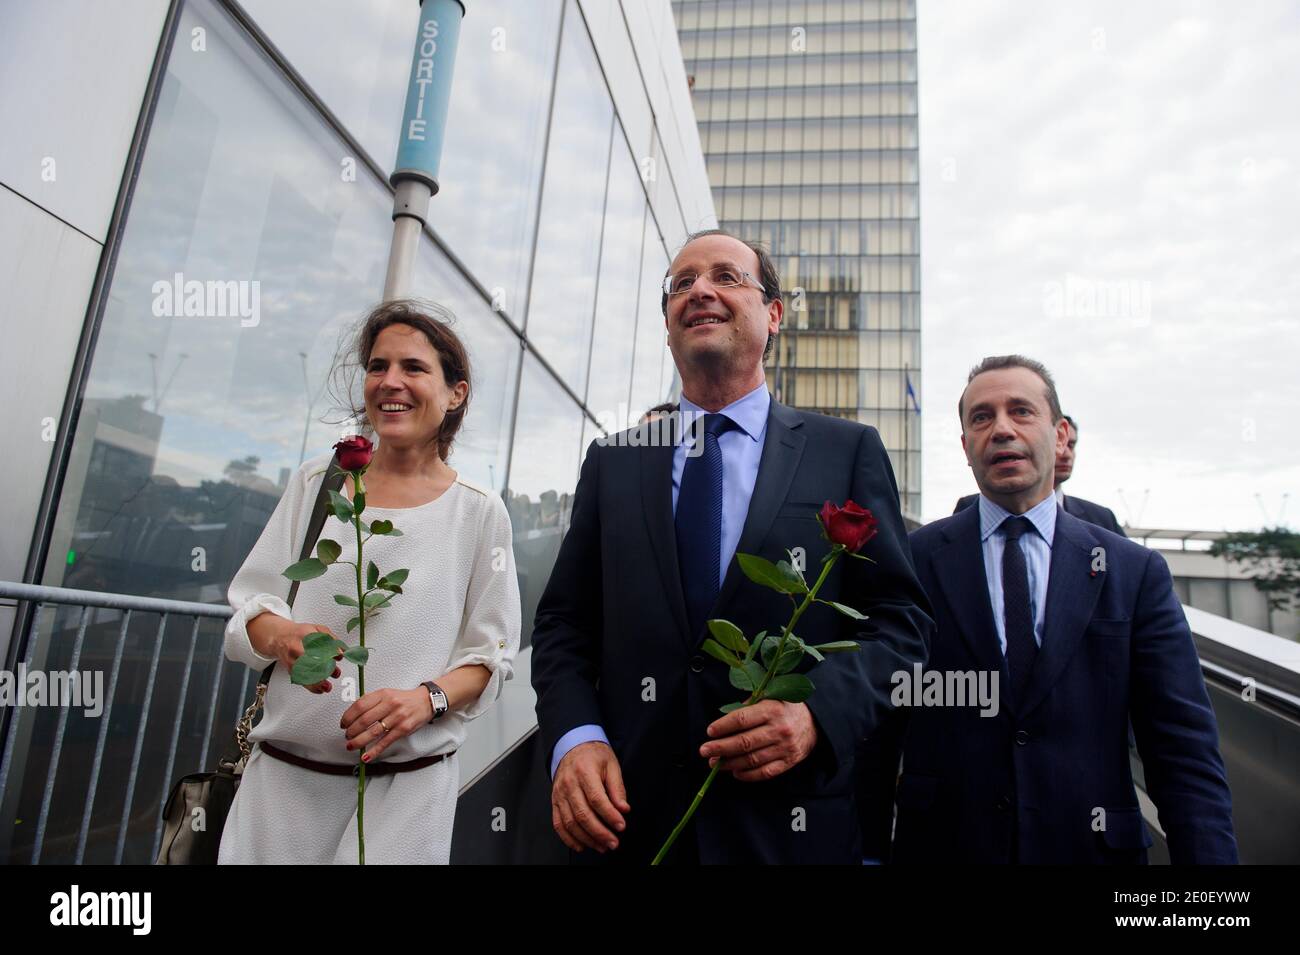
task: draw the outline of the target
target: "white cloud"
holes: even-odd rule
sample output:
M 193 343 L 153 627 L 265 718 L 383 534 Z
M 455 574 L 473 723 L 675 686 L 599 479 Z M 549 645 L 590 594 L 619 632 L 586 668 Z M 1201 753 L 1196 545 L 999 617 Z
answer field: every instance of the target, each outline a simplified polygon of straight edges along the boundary
M 1259 526 L 1258 492 L 1275 516 L 1282 494 L 1300 488 L 1300 449 L 1291 422 L 1300 406 L 1300 243 L 1293 224 L 1300 218 L 1300 128 L 1295 121 L 1294 90 L 1300 89 L 1300 8 L 1282 1 L 1230 6 L 1208 3 L 1029 5 L 931 0 L 919 6 L 926 519 L 938 518 L 975 486 L 958 445 L 955 406 L 969 368 L 985 355 L 1019 351 L 1045 362 L 1056 378 L 1064 407 L 1083 423 L 1078 462 L 1069 490 L 1136 516 L 1145 488 L 1151 492 L 1141 518 L 1146 525 L 1208 529 Z M 1085 309 L 1052 310 L 1048 293 L 1073 281 L 1149 294 L 1149 311 L 1093 316 Z

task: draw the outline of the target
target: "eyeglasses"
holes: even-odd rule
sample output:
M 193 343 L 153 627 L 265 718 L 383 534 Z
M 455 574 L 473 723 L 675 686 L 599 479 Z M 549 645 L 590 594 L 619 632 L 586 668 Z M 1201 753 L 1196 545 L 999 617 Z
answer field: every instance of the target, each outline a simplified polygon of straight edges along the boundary
M 741 286 L 747 279 L 758 288 L 763 289 L 762 285 L 752 274 L 730 266 L 718 266 L 703 273 L 712 286 L 721 288 Z M 696 273 L 687 271 L 665 277 L 663 284 L 663 291 L 666 295 L 673 296 L 689 291 L 698 277 Z

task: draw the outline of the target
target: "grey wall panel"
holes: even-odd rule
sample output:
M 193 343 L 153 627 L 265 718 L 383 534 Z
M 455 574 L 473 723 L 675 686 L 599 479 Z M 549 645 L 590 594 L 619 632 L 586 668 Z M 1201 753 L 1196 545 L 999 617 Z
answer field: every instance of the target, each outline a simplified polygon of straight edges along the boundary
M 0 535 L 0 579 L 21 580 L 53 446 L 53 436 L 59 420 L 99 256 L 102 247 L 9 190 L 0 188 L 0 327 L 6 342 L 0 353 L 0 407 L 7 408 L 5 459 L 22 465 L 10 469 L 7 491 L 0 499 L 0 523 L 7 531 Z M 0 627 L 0 643 L 7 642 L 10 626 Z
M 102 243 L 105 238 L 168 5 L 167 0 L 136 0 L 108 3 L 91 0 L 0 0 L 0 128 L 8 133 L 0 137 L 0 181 Z

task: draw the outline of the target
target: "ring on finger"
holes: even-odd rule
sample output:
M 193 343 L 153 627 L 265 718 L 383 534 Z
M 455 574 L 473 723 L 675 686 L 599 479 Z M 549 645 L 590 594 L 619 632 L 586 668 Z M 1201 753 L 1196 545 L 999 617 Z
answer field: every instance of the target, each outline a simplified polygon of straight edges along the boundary
M 383 719 L 377 721 L 380 726 L 385 734 L 390 731 Z

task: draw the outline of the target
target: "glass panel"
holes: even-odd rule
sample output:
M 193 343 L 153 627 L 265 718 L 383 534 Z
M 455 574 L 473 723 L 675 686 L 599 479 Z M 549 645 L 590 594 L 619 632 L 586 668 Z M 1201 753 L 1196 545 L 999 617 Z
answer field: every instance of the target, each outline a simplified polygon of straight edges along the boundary
M 639 269 L 647 208 L 638 168 L 624 146 L 616 141 L 611 167 L 608 199 L 606 204 L 599 284 L 586 404 L 603 426 L 616 431 L 628 426 L 630 414 L 645 410 L 629 408 L 629 402 L 640 274 Z
M 573 491 L 577 481 L 584 417 L 578 407 L 531 354 L 525 354 L 506 501 L 512 521 L 516 562 L 520 581 L 524 646 L 528 645 L 537 603 L 548 580 L 569 516 Z
M 574 9 L 574 15 L 566 18 L 549 144 L 542 209 L 526 326 L 529 339 L 554 370 L 579 395 L 585 391 L 592 318 L 594 310 L 601 230 L 613 113 L 611 102 L 582 21 Z
M 430 223 L 486 288 L 495 289 L 506 314 L 519 321 L 536 216 L 547 111 L 552 82 L 561 6 L 559 0 L 519 3 L 502 0 L 480 0 L 462 22 L 440 174 L 440 192 L 430 206 Z M 361 4 L 348 0 L 249 0 L 244 7 L 383 170 L 392 170 L 419 14 L 418 3 Z
M 648 408 L 666 399 L 659 391 L 663 361 L 668 352 L 665 322 L 661 307 L 663 279 L 667 271 L 669 260 L 652 217 L 647 217 L 644 235 L 638 308 L 631 404 L 632 413 L 638 416 Z

